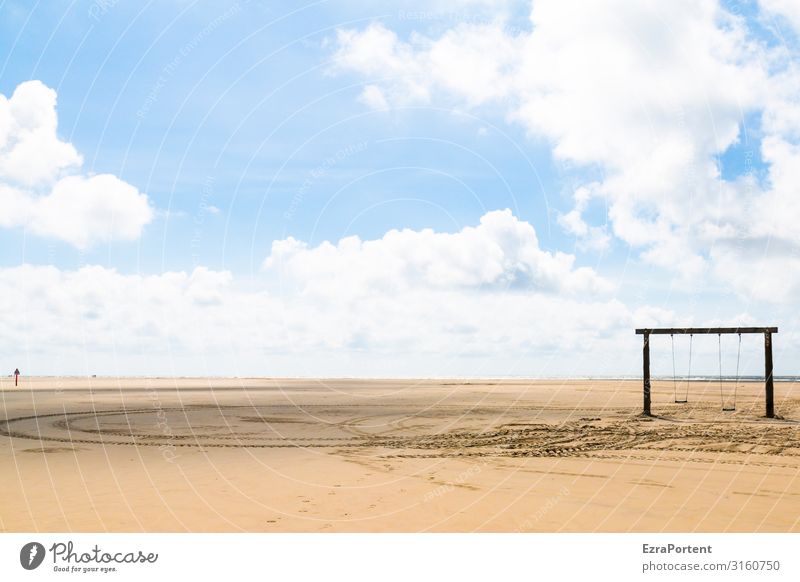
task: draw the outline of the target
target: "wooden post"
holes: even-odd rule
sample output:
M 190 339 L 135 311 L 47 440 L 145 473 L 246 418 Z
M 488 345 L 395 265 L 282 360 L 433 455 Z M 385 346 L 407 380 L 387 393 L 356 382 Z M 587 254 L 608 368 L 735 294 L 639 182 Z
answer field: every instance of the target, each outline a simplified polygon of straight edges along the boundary
M 649 333 L 645 332 L 643 335 L 643 414 L 647 416 L 651 416 L 651 392 L 650 369 Z
M 774 418 L 774 394 L 773 371 L 772 341 L 771 336 L 771 332 L 767 331 L 764 335 L 765 361 L 765 379 L 766 413 L 766 418 Z

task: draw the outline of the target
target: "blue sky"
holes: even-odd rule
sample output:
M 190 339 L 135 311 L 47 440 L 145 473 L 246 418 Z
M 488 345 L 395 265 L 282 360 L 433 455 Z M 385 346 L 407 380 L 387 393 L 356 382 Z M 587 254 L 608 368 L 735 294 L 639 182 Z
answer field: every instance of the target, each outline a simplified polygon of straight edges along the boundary
M 3 3 L 0 8 L 0 93 L 10 99 L 19 86 L 34 79 L 57 94 L 57 138 L 80 153 L 83 163 L 59 166 L 56 177 L 112 175 L 144 195 L 151 215 L 118 232 L 102 230 L 85 244 L 42 218 L 0 222 L 0 267 L 14 282 L 19 301 L 2 312 L 4 353 L 41 373 L 130 373 L 340 375 L 635 374 L 639 364 L 634 325 L 741 323 L 781 325 L 779 371 L 796 372 L 797 252 L 790 218 L 799 212 L 781 182 L 800 159 L 795 97 L 798 13 L 785 1 L 681 5 L 668 18 L 654 6 L 610 1 L 594 24 L 544 3 L 459 1 L 451 3 L 329 2 L 310 3 L 115 2 Z M 472 231 L 487 213 L 508 209 L 512 218 L 477 233 L 498 253 L 470 262 Z M 392 343 L 380 328 L 404 322 L 431 341 Z M 277 326 L 248 342 L 247 304 Z M 22 189 L 24 179 L 0 177 L 34 201 L 48 196 L 48 184 Z M 53 283 L 67 287 L 61 308 L 40 289 Z M 104 211 L 101 190 L 78 220 Z M 351 254 L 336 245 L 353 235 L 365 246 Z M 275 262 L 281 241 L 304 245 Z M 609 50 L 601 68 L 579 56 Z M 392 229 L 409 231 L 397 244 L 381 243 Z M 173 322 L 169 305 L 184 305 L 198 303 Z M 470 319 L 477 310 L 488 310 L 486 317 L 462 328 L 453 322 Z M 198 268 L 204 291 L 198 301 L 190 280 Z M 614 41 L 618 24 L 633 39 L 628 47 Z M 787 227 L 764 233 L 773 216 L 786 218 Z M 148 288 L 126 297 L 114 292 L 115 285 Z M 405 263 L 395 271 L 381 271 L 398 253 Z M 76 331 L 42 339 L 48 326 Z M 573 354 L 588 344 L 595 351 L 578 362 Z M 531 312 L 517 319 L 505 312 L 509 305 Z M 361 282 L 339 290 L 337 278 Z M 324 267 L 343 260 L 338 276 Z M 755 206 L 766 208 L 764 218 L 751 215 Z M 754 346 L 750 372 L 760 366 Z M 433 316 L 453 308 L 444 322 Z M 139 325 L 122 315 L 139 313 Z M 14 316 L 31 314 L 27 326 Z M 325 240 L 340 250 L 328 255 Z M 24 266 L 30 282 L 18 282 Z
M 38 79 L 58 91 L 59 131 L 84 154 L 89 171 L 113 173 L 146 191 L 162 214 L 147 230 L 141 254 L 131 255 L 129 245 L 93 249 L 99 262 L 114 253 L 114 266 L 138 267 L 145 271 L 187 268 L 185 252 L 162 254 L 163 247 L 177 247 L 191 235 L 201 189 L 207 178 L 214 181 L 213 203 L 225 211 L 222 217 L 204 222 L 203 263 L 243 271 L 252 268 L 251 245 L 267 248 L 271 241 L 291 234 L 304 240 L 338 238 L 354 216 L 371 206 L 379 205 L 347 232 L 373 238 L 394 227 L 449 229 L 476 220 L 487 209 L 513 207 L 542 232 L 548 232 L 547 202 L 562 203 L 557 171 L 548 158 L 547 146 L 527 141 L 523 130 L 481 113 L 448 114 L 426 107 L 375 114 L 356 101 L 363 79 L 328 74 L 333 50 L 325 47 L 342 23 L 374 21 L 372 12 L 346 10 L 341 3 L 317 3 L 292 15 L 293 3 L 269 9 L 255 2 L 222 8 L 213 3 L 166 3 L 144 9 L 121 2 L 94 21 L 80 3 L 65 11 L 9 9 L 15 18 L 4 18 L 3 53 L 8 55 L 1 91 L 7 95 L 23 80 Z M 340 151 L 364 143 L 369 146 L 342 161 L 311 188 L 290 221 L 283 217 L 312 170 Z M 398 198 L 418 198 L 443 210 L 420 212 L 414 202 L 402 203 Z M 44 241 L 28 241 L 27 253 L 52 253 Z M 88 259 L 60 248 L 65 266 Z M 319 212 L 342 187 L 346 188 L 318 224 Z M 33 32 L 14 42 L 13 32 L 22 24 Z M 566 242 L 555 229 L 549 229 L 556 245 Z M 479 128 L 500 124 L 484 137 L 477 134 Z M 14 265 L 20 256 L 4 255 L 2 260 Z M 230 252 L 221 254 L 223 238 Z M 363 177 L 379 169 L 384 175 Z

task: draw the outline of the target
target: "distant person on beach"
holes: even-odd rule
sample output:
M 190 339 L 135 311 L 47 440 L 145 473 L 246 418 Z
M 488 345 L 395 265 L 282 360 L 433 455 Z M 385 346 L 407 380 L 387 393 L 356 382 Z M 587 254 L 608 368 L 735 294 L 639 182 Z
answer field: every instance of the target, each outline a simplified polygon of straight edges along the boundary
M 14 372 L 15 380 L 15 386 L 19 385 L 18 384 L 18 379 L 20 375 L 20 372 L 18 368 L 16 368 Z

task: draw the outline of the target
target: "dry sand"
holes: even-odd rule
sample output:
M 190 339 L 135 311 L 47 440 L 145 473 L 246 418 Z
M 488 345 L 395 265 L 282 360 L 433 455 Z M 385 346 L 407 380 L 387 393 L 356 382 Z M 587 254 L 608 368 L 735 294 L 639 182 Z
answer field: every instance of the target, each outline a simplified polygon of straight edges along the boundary
M 793 383 L 776 383 L 776 421 L 763 418 L 763 385 L 739 384 L 736 412 L 721 412 L 718 383 L 692 385 L 689 404 L 674 404 L 672 382 L 654 382 L 654 418 L 641 418 L 641 384 L 637 381 L 466 381 L 356 380 L 23 378 L 19 389 L 7 378 L 0 379 L 0 531 L 371 531 L 614 531 L 800 531 L 800 394 Z

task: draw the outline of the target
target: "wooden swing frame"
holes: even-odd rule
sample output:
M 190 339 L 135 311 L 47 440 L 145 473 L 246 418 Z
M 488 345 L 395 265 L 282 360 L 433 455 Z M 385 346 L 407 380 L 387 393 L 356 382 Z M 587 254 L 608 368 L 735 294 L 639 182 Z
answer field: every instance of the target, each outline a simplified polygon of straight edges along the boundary
M 643 328 L 634 330 L 637 335 L 643 335 L 643 415 L 652 416 L 651 411 L 650 347 L 650 335 L 701 335 L 744 334 L 764 334 L 765 370 L 765 398 L 766 418 L 775 418 L 774 405 L 774 391 L 772 341 L 772 334 L 778 333 L 778 327 L 713 327 L 711 328 Z

